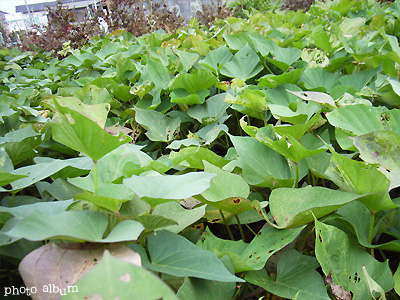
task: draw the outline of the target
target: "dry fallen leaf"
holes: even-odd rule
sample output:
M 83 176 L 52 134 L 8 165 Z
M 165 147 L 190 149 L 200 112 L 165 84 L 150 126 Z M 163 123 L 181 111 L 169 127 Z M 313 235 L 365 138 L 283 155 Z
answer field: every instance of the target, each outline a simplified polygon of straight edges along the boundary
M 334 284 L 331 275 L 332 275 L 332 271 L 330 271 L 328 275 L 327 275 L 325 279 L 325 283 L 329 285 L 331 289 L 331 293 L 334 295 L 337 300 L 351 300 L 352 298 L 352 296 L 350 292 L 344 290 L 342 286 Z
M 89 247 L 85 244 L 79 243 L 70 244 L 85 246 L 80 248 L 74 247 L 61 247 L 54 243 L 49 243 L 28 254 L 21 262 L 19 266 L 19 271 L 27 288 L 35 288 L 37 292 L 31 295 L 32 299 L 49 300 L 55 300 L 60 299 L 64 290 L 71 286 L 101 261 L 104 251 L 106 250 L 110 251 L 111 255 L 121 260 L 126 261 L 138 266 L 141 266 L 140 256 L 129 248 L 122 244 L 112 244 L 108 245 L 94 244 L 98 248 Z

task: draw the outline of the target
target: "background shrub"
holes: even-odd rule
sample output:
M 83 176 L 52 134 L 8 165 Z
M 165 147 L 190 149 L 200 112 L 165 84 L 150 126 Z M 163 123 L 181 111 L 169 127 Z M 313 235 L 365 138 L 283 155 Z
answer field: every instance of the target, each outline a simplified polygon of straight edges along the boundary
M 240 5 L 231 6 L 233 5 L 228 5 L 227 1 L 219 0 L 212 0 L 208 3 L 201 2 L 201 10 L 197 11 L 195 16 L 198 20 L 201 25 L 209 26 L 214 23 L 216 19 L 224 19 L 230 16 L 234 15 L 241 9 Z
M 297 11 L 298 10 L 302 10 L 307 11 L 310 7 L 311 5 L 315 3 L 315 0 L 286 0 L 284 4 L 283 2 L 282 9 L 287 10 L 293 10 Z
M 255 10 L 260 11 L 267 11 L 279 4 L 279 1 L 271 0 L 234 0 L 236 1 L 230 4 L 232 6 L 236 6 L 237 8 L 236 12 L 236 16 L 242 18 L 247 17 L 248 12 L 251 12 Z
M 33 25 L 33 30 L 22 36 L 22 46 L 23 50 L 37 50 L 54 51 L 55 56 L 56 54 L 63 49 L 64 45 L 68 44 L 73 49 L 79 48 L 85 44 L 91 37 L 102 34 L 102 28 L 100 25 L 100 21 L 104 14 L 102 10 L 88 9 L 85 12 L 83 18 L 80 22 L 77 21 L 74 10 L 70 11 L 68 7 L 64 6 L 62 0 L 58 0 L 55 8 L 47 7 L 48 24 L 44 26 Z
M 110 9 L 111 13 L 107 15 L 106 20 L 110 31 L 121 29 L 124 29 L 132 33 L 133 35 L 138 36 L 157 30 L 162 29 L 166 31 L 175 31 L 183 25 L 183 19 L 180 17 L 176 8 L 172 10 L 165 4 L 164 0 L 157 2 L 150 2 L 150 6 L 148 9 L 148 13 L 146 13 L 143 1 L 131 0 L 114 0 L 110 5 Z

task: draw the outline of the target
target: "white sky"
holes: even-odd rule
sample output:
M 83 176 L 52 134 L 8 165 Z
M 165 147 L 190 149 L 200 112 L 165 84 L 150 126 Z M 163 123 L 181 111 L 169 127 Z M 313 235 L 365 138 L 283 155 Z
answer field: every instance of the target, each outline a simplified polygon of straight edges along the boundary
M 9 13 L 15 13 L 16 11 L 16 6 L 23 5 L 25 5 L 25 1 L 23 0 L 0 0 L 0 10 Z M 42 3 L 51 2 L 54 0 L 26 0 L 27 5 L 31 4 Z

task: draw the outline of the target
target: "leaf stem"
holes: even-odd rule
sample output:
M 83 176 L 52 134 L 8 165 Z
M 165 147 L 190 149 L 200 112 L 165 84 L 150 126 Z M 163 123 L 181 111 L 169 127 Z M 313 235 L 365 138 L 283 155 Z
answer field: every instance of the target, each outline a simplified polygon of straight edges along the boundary
M 245 241 L 245 237 L 242 226 L 240 222 L 240 220 L 238 216 L 236 215 L 234 215 L 236 219 L 239 229 L 241 237 L 243 241 L 244 243 Z
M 296 244 L 296 249 L 300 252 L 302 252 L 306 245 L 308 237 L 309 237 L 312 232 L 314 225 L 311 224 L 313 223 L 309 223 L 302 231 L 300 234 L 300 236 L 297 241 Z
M 295 166 L 295 177 L 294 188 L 298 188 L 299 175 L 299 171 L 298 162 L 294 162 Z
M 312 178 L 312 184 L 313 186 L 317 186 L 317 180 L 315 175 L 313 174 L 311 174 Z
M 227 134 L 225 134 L 226 148 L 227 149 L 229 149 L 229 145 L 230 146 Z
M 11 198 L 10 207 L 14 207 L 15 195 L 17 193 L 13 192 Z
M 368 241 L 371 245 L 372 244 L 373 234 L 374 225 L 375 221 L 375 213 L 371 211 L 371 220 L 369 231 Z M 374 248 L 371 248 L 370 251 L 372 257 L 374 257 Z
M 243 293 L 247 290 L 249 285 L 248 282 L 244 282 L 238 289 L 234 295 L 232 299 L 239 299 L 240 296 L 244 294 Z
M 229 235 L 232 241 L 234 241 L 235 240 L 233 236 L 233 234 L 228 224 L 222 211 L 219 209 L 220 214 L 225 225 L 227 229 Z
M 94 183 L 95 195 L 97 195 L 98 186 L 97 175 L 97 163 L 98 162 L 94 161 L 93 172 L 94 179 Z
M 245 224 L 245 225 L 250 232 L 255 236 L 257 236 L 257 233 L 247 224 Z

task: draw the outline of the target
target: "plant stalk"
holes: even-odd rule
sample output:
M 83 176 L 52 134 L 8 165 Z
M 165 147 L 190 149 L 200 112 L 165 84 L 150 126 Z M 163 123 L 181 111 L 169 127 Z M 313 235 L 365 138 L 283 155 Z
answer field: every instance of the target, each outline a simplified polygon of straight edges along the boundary
M 294 188 L 298 188 L 299 175 L 299 171 L 298 162 L 294 162 L 295 166 L 295 177 Z
M 245 241 L 245 237 L 242 226 L 240 222 L 240 220 L 238 216 L 236 215 L 234 215 L 236 219 L 239 229 L 241 237 L 243 241 L 244 243 Z
M 94 179 L 94 183 L 95 195 L 97 195 L 98 186 L 97 175 L 97 163 L 98 162 L 94 161 L 93 173 Z
M 312 178 L 312 184 L 313 186 L 317 186 L 317 182 L 316 177 L 314 174 L 311 174 Z
M 250 232 L 255 236 L 257 236 L 257 233 L 247 224 L 245 224 L 245 225 Z
M 15 195 L 17 193 L 12 193 L 10 204 L 11 207 L 14 207 Z
M 375 213 L 373 212 L 371 212 L 371 221 L 369 231 L 368 241 L 371 245 L 372 244 L 373 234 L 375 219 Z M 370 251 L 372 257 L 374 257 L 374 248 L 371 248 Z
M 222 211 L 219 209 L 220 214 L 225 225 L 227 229 L 229 235 L 232 241 L 234 241 L 235 240 L 232 232 L 228 224 Z

